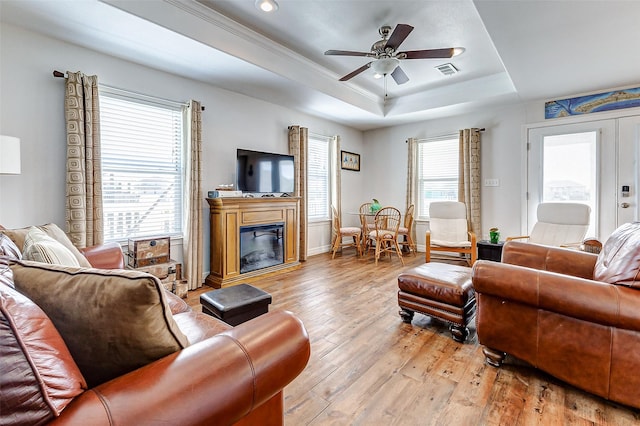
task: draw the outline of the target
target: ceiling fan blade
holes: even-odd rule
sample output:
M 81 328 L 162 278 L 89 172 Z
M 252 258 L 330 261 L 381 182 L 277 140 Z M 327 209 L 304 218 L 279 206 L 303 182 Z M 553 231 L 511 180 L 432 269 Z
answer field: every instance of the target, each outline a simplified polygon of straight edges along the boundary
M 391 74 L 391 75 L 397 84 L 400 85 L 405 83 L 409 81 L 409 79 L 405 72 L 402 70 L 400 66 L 398 66 Z
M 400 52 L 397 54 L 398 56 L 402 55 L 405 57 L 402 59 L 432 59 L 451 58 L 454 54 L 454 48 L 445 48 L 441 49 L 419 50 Z
M 412 26 L 405 24 L 398 24 L 389 38 L 385 46 L 385 47 L 389 47 L 393 49 L 397 49 L 407 37 L 414 28 Z
M 371 62 L 369 62 L 361 67 L 346 75 L 339 80 L 340 81 L 346 81 L 352 78 L 366 70 L 371 66 Z
M 354 51 L 334 50 L 328 50 L 323 54 L 328 55 L 350 56 L 362 56 L 364 57 L 371 56 L 373 55 L 369 52 L 358 52 Z

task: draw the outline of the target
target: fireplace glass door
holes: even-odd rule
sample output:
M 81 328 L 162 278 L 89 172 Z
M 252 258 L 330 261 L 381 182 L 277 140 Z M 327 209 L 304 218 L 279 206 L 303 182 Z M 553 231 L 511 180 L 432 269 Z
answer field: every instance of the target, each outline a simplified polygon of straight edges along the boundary
M 283 245 L 284 223 L 274 223 L 264 225 L 246 226 L 240 227 L 240 274 L 284 263 L 284 249 Z

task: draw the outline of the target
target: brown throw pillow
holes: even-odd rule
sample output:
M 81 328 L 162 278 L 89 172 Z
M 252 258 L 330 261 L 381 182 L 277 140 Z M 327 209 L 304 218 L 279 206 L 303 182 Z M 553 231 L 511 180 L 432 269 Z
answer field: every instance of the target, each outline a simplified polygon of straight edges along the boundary
M 598 256 L 594 271 L 594 280 L 615 284 L 625 285 L 631 287 L 640 288 L 640 222 L 634 222 L 625 224 L 616 229 L 607 240 L 604 245 Z
M 103 383 L 186 347 L 188 340 L 175 323 L 164 295 L 164 289 L 157 278 L 143 272 L 124 270 L 103 270 L 87 268 L 66 267 L 25 261 L 14 261 L 11 266 L 16 289 L 29 297 L 47 314 L 60 333 L 90 387 Z
M 51 321 L 39 307 L 25 296 L 12 288 L 11 273 L 7 265 L 0 262 L 0 343 L 0 412 L 0 424 L 6 420 L 11 424 L 43 424 L 53 419 L 77 396 L 84 392 L 87 385 L 63 340 Z
M 50 223 L 36 227 L 42 230 L 46 234 L 62 244 L 71 251 L 78 261 L 79 265 L 85 267 L 91 267 L 91 265 L 88 261 L 73 244 L 66 234 L 55 223 Z M 31 227 L 25 227 L 27 228 L 15 229 L 2 229 L 0 232 L 8 236 L 17 246 L 21 250 L 23 250 L 26 237 Z

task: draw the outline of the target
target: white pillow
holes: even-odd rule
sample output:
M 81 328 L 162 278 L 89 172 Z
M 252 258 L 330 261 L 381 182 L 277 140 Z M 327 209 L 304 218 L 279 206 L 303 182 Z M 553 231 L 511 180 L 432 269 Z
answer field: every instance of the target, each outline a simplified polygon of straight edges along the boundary
M 68 266 L 72 266 L 79 267 L 80 265 L 74 254 L 61 243 L 54 239 L 38 228 L 34 226 L 29 229 L 25 239 L 23 250 L 23 259 L 44 263 Z
M 36 226 L 47 235 L 64 245 L 69 250 L 73 253 L 80 266 L 85 267 L 92 267 L 92 266 L 87 259 L 75 246 L 63 230 L 53 223 L 48 223 L 48 224 Z M 15 244 L 18 248 L 23 249 L 26 236 L 31 227 L 24 227 L 26 228 L 12 229 L 0 229 L 0 233 L 9 237 Z

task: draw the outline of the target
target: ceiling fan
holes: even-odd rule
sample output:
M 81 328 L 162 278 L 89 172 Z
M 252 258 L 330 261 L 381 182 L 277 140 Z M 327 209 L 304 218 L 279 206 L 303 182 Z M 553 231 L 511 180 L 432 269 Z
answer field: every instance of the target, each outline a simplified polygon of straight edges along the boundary
M 400 66 L 400 61 L 407 59 L 435 59 L 450 58 L 460 54 L 465 51 L 462 47 L 422 50 L 405 51 L 399 52 L 397 50 L 402 42 L 403 42 L 415 27 L 405 24 L 398 24 L 391 33 L 391 26 L 382 26 L 379 30 L 382 39 L 372 44 L 370 52 L 364 52 L 337 50 L 328 50 L 323 54 L 327 55 L 350 56 L 359 56 L 373 58 L 375 59 L 341 78 L 339 81 L 346 81 L 371 68 L 380 76 L 385 76 L 390 73 L 395 82 L 400 85 L 409 81 L 408 77 Z

